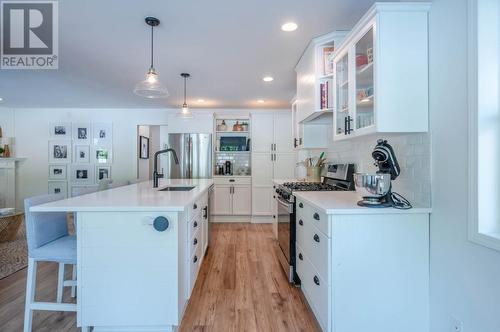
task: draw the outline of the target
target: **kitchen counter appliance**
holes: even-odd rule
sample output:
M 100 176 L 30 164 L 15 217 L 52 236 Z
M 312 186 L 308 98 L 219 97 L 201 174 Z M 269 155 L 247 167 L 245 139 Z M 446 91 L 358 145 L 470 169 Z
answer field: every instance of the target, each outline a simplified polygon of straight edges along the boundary
M 212 178 L 212 139 L 211 134 L 172 133 L 168 135 L 167 147 L 176 151 L 180 163 L 176 164 L 172 157 L 161 160 L 161 168 L 165 167 L 170 178 L 174 179 L 191 178 L 195 179 L 200 178 Z
M 300 281 L 296 273 L 296 260 L 295 262 L 296 249 L 295 245 L 296 239 L 296 213 L 295 198 L 292 193 L 295 191 L 354 191 L 354 185 L 353 179 L 354 169 L 354 164 L 331 164 L 327 166 L 327 171 L 326 175 L 321 183 L 311 182 L 286 182 L 275 187 L 275 197 L 277 204 L 277 213 L 278 235 L 278 256 L 281 264 L 288 278 L 289 282 L 299 285 Z

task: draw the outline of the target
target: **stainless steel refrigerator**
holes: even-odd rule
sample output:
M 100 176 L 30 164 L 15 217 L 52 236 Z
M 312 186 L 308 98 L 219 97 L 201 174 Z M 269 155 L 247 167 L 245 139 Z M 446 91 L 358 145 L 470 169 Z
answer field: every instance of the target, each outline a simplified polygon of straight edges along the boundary
M 198 134 L 180 133 L 178 134 L 168 134 L 167 147 L 175 150 L 179 160 L 179 164 L 175 164 L 174 160 L 171 153 L 162 164 L 165 168 L 165 177 L 174 179 L 177 178 L 212 178 L 212 134 Z

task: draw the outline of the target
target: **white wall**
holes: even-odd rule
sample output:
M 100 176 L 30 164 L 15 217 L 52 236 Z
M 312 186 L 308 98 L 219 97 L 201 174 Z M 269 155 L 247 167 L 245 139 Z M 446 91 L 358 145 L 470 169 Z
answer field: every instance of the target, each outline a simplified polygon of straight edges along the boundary
M 437 0 L 432 3 L 430 19 L 430 108 L 432 139 L 432 171 L 433 185 L 431 225 L 431 292 L 431 332 L 450 331 L 452 315 L 463 322 L 463 332 L 500 332 L 500 252 L 474 244 L 467 239 L 467 133 L 467 0 Z
M 149 180 L 149 172 L 150 168 L 149 163 L 149 159 L 140 159 L 138 155 L 137 163 L 138 165 L 137 174 L 137 178 L 144 181 Z M 137 138 L 139 142 L 140 136 L 150 138 L 150 126 L 146 125 L 142 125 L 138 126 L 137 131 L 138 136 Z M 140 149 L 139 145 L 137 149 Z M 140 153 L 138 150 L 138 154 Z M 151 144 L 151 139 L 150 142 Z

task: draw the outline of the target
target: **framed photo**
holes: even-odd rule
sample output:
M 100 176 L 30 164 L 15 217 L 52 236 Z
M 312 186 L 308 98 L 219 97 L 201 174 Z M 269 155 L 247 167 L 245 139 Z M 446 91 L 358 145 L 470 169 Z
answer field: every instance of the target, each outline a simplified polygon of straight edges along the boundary
M 50 140 L 49 143 L 49 163 L 67 163 L 71 162 L 71 141 L 67 140 Z
M 90 123 L 74 123 L 72 129 L 73 137 L 73 141 L 75 145 L 90 145 L 92 135 Z
M 113 133 L 112 128 L 112 123 L 94 123 L 93 126 L 93 144 L 99 146 L 112 146 L 112 137 Z
M 51 194 L 63 194 L 65 198 L 66 197 L 68 196 L 67 193 L 68 195 L 67 188 L 68 190 L 67 181 L 49 181 L 48 184 L 48 193 Z
M 49 165 L 49 174 L 48 179 L 51 180 L 66 180 L 67 178 L 67 165 Z
M 98 183 L 103 180 L 111 180 L 111 166 L 96 166 L 96 182 Z
M 94 182 L 94 166 L 89 164 L 76 164 L 71 166 L 71 183 L 86 184 L 93 184 Z
M 57 139 L 70 139 L 72 138 L 71 133 L 71 123 L 63 122 L 52 122 L 50 123 L 49 124 L 49 137 Z
M 140 136 L 139 139 L 140 157 L 140 159 L 149 159 L 149 138 L 148 138 L 144 136 Z
M 75 163 L 90 163 L 90 146 L 75 146 L 74 149 L 74 159 L 73 159 Z
M 94 161 L 97 164 L 107 164 L 112 163 L 112 150 L 110 147 L 102 146 L 96 146 L 93 153 Z

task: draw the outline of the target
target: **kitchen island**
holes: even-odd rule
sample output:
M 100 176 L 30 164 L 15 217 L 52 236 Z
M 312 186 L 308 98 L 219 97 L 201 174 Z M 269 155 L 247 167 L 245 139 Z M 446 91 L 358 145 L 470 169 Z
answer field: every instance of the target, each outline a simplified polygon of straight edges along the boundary
M 30 209 L 34 212 L 74 212 L 77 235 L 77 326 L 81 326 L 83 331 L 88 331 L 91 326 L 96 331 L 173 331 L 180 323 L 208 245 L 208 190 L 213 183 L 212 179 L 167 179 L 160 182 L 159 188 L 152 188 L 152 182 L 144 182 L 36 206 Z

